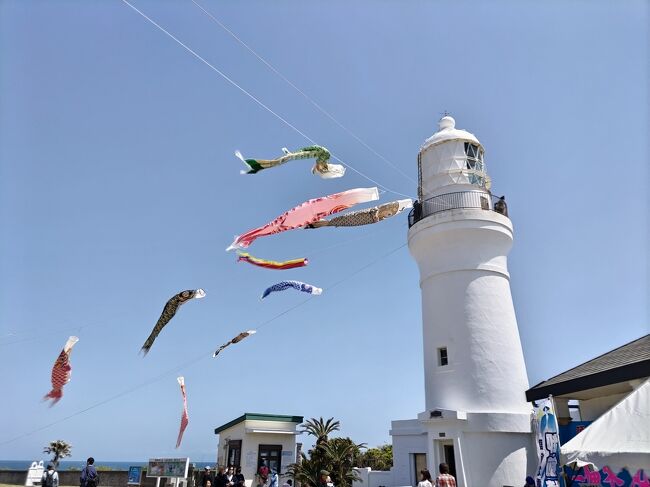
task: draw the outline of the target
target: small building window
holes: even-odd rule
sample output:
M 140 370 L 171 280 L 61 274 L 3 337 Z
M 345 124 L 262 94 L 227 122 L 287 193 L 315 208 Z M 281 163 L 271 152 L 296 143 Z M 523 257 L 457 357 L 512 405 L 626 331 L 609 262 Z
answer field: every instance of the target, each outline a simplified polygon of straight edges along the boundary
M 258 454 L 258 472 L 260 467 L 265 466 L 271 471 L 275 470 L 277 473 L 281 473 L 281 461 L 282 445 L 259 445 Z
M 446 346 L 441 348 L 438 348 L 438 362 L 439 366 L 444 366 L 448 365 L 448 354 Z
M 228 455 L 227 466 L 240 467 L 241 465 L 241 452 L 242 440 L 230 440 L 228 443 Z

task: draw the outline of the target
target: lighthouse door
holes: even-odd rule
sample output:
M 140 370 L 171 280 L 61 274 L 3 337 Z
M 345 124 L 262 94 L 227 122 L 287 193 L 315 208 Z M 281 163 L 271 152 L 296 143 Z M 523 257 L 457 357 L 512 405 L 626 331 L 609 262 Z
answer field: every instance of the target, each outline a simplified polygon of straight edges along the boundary
M 443 454 L 444 462 L 448 464 L 450 472 L 450 474 L 456 477 L 455 460 L 453 443 L 451 444 L 443 444 L 444 453 Z
M 437 440 L 437 463 L 445 463 L 449 466 L 450 473 L 456 478 L 456 466 L 453 439 L 446 439 L 444 440 Z M 435 471 L 439 470 L 437 464 L 435 466 Z

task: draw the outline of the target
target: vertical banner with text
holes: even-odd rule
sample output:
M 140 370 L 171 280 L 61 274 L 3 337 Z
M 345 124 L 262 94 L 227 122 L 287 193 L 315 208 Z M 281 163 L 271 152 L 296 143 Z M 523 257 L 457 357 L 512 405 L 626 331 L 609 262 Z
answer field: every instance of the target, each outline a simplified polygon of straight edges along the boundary
M 537 487 L 565 487 L 564 480 L 561 475 L 559 430 L 552 399 L 550 395 L 548 399 L 537 401 L 537 406 L 535 409 L 535 422 L 536 441 L 538 456 L 538 468 L 536 474 L 536 481 Z

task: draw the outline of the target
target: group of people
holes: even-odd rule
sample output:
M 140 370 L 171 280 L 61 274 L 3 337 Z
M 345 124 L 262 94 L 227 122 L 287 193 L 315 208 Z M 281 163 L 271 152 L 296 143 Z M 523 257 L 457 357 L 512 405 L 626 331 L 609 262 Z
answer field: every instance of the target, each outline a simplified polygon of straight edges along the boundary
M 94 457 L 89 457 L 85 466 L 81 471 L 80 480 L 80 487 L 98 487 L 99 483 L 99 476 L 95 467 L 94 466 Z M 52 464 L 48 464 L 46 469 L 43 474 L 41 480 L 41 487 L 59 487 L 59 477 L 58 473 Z
M 205 467 L 200 483 L 202 487 L 245 487 L 245 479 L 240 467 L 226 467 L 220 466 L 215 476 L 211 471 L 210 467 Z M 456 480 L 450 473 L 450 469 L 447 463 L 440 463 L 439 468 L 439 474 L 433 483 L 432 477 L 428 469 L 420 470 L 421 480 L 416 487 L 456 487 Z M 94 465 L 94 457 L 88 457 L 86 465 L 80 474 L 80 487 L 99 487 L 99 476 Z M 257 478 L 257 487 L 279 487 L 279 478 L 277 472 L 270 470 L 266 465 L 262 465 L 258 471 Z M 41 487 L 59 487 L 59 476 L 52 464 L 48 464 L 47 468 L 44 472 L 41 481 Z M 328 471 L 320 470 L 319 487 L 334 487 Z M 530 477 L 526 477 L 526 487 L 534 487 L 534 480 Z M 292 480 L 288 479 L 281 487 L 293 487 Z
M 456 481 L 454 476 L 450 474 L 450 467 L 445 463 L 441 463 L 439 466 L 439 474 L 436 479 L 434 485 L 433 483 L 431 475 L 428 469 L 424 469 L 420 472 L 422 477 L 420 482 L 418 483 L 418 487 L 456 487 Z M 524 487 L 535 487 L 535 481 L 531 476 L 527 476 Z
M 450 474 L 450 469 L 447 463 L 441 463 L 439 466 L 439 475 L 436 477 L 435 484 L 433 484 L 432 477 L 428 469 L 421 470 L 421 480 L 418 484 L 418 487 L 456 487 L 456 481 L 453 475 Z
M 216 475 L 212 473 L 210 467 L 205 467 L 201 480 L 201 487 L 245 487 L 245 480 L 244 476 L 241 472 L 241 467 L 236 467 L 236 469 L 231 466 L 227 469 L 222 466 L 218 468 Z
M 210 467 L 205 467 L 200 480 L 200 487 L 245 487 L 245 478 L 240 467 L 226 467 L 218 467 L 216 475 L 211 471 Z M 274 470 L 268 468 L 264 463 L 258 470 L 255 480 L 254 487 L 293 487 L 293 481 L 288 479 L 280 486 L 278 473 Z M 329 478 L 329 473 L 325 471 L 326 475 L 326 480 L 322 487 L 334 487 Z

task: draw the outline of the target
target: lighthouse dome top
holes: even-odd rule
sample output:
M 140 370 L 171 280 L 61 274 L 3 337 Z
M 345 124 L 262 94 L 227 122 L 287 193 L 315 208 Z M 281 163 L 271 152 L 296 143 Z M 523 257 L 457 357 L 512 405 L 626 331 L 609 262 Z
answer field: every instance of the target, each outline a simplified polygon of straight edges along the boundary
M 474 135 L 464 130 L 455 128 L 455 119 L 448 114 L 439 120 L 439 130 L 430 137 L 425 140 L 420 150 L 423 151 L 429 147 L 445 141 L 454 140 L 459 140 L 459 139 L 473 142 L 479 145 L 481 144 Z

